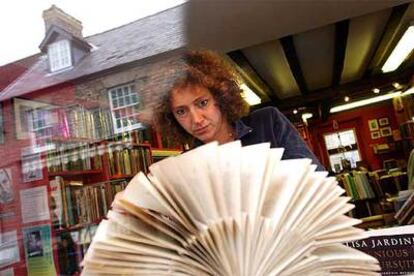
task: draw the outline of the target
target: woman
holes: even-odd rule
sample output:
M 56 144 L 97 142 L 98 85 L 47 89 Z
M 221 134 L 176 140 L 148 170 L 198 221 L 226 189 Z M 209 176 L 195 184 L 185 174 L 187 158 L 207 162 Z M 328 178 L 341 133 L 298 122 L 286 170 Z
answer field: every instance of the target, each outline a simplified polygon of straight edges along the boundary
M 274 107 L 266 107 L 248 114 L 248 107 L 241 95 L 237 77 L 232 67 L 220 56 L 210 51 L 189 51 L 183 57 L 185 65 L 167 96 L 163 101 L 156 116 L 157 127 L 170 139 L 181 144 L 188 144 L 195 147 L 208 142 L 217 141 L 221 144 L 240 139 L 243 146 L 264 142 L 270 142 L 271 147 L 281 147 L 285 148 L 283 159 L 302 158 L 311 158 L 321 171 L 325 169 L 309 149 L 296 130 L 284 115 Z

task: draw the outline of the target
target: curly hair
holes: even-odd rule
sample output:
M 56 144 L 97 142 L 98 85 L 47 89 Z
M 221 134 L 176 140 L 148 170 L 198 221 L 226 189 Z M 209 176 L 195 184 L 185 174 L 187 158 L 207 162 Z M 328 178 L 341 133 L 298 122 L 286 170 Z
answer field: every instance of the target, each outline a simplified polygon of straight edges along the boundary
M 241 90 L 238 83 L 239 79 L 233 67 L 222 57 L 216 53 L 208 50 L 189 50 L 181 57 L 183 66 L 178 66 L 179 73 L 171 74 L 176 77 L 171 88 L 158 107 L 155 116 L 155 121 L 159 130 L 166 139 L 176 145 L 183 144 L 193 145 L 195 138 L 185 131 L 176 120 L 171 110 L 171 93 L 173 90 L 185 88 L 189 86 L 203 86 L 209 90 L 217 104 L 224 118 L 226 118 L 230 125 L 248 113 L 248 106 L 241 96 Z

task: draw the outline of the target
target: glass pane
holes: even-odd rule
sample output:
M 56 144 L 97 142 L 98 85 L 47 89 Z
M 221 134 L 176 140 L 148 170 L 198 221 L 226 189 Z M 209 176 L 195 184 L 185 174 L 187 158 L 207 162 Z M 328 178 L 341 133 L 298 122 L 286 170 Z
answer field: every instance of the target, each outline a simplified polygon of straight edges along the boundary
M 360 157 L 358 150 L 352 150 L 354 151 L 349 151 L 344 153 L 345 158 L 349 160 L 351 162 L 351 166 L 352 168 L 356 168 L 356 162 L 357 162 L 361 160 Z
M 356 139 L 355 134 L 353 130 L 349 130 L 345 131 L 339 132 L 340 140 L 343 146 L 349 145 L 356 144 Z
M 329 156 L 331 167 L 332 170 L 337 173 L 341 171 L 342 170 L 342 166 L 341 161 L 343 158 L 344 156 L 341 152 L 340 154 L 336 154 L 332 155 Z
M 332 133 L 334 134 L 329 134 L 324 136 L 326 146 L 328 150 L 338 148 L 340 145 L 340 141 L 338 135 L 338 133 Z

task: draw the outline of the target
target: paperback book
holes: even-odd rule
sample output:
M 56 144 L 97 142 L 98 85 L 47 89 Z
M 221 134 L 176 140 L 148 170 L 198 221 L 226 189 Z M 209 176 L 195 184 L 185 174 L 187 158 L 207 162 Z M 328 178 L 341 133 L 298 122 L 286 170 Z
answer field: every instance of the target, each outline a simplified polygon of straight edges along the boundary
M 282 160 L 283 148 L 272 148 L 266 143 L 244 147 L 237 141 L 223 145 L 212 143 L 202 146 L 178 156 L 167 158 L 151 165 L 148 174 L 138 173 L 130 182 L 123 193 L 115 198 L 112 209 L 101 223 L 83 261 L 83 275 L 246 275 L 377 275 L 380 268 L 377 259 L 356 249 L 345 246 L 346 242 L 367 238 L 365 231 L 353 227 L 361 221 L 344 215 L 353 208 L 349 197 L 342 196 L 345 192 L 332 177 L 327 177 L 327 172 L 319 172 L 309 159 Z

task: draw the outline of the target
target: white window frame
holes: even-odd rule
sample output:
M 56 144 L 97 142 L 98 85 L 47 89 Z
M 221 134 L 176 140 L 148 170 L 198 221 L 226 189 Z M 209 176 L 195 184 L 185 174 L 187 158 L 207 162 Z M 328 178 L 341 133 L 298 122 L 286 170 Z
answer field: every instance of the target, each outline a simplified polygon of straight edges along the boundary
M 57 118 L 51 107 L 45 108 L 36 108 L 28 111 L 28 115 L 29 131 L 35 135 L 36 142 L 37 143 L 53 136 L 53 129 L 58 125 Z M 44 130 L 51 130 L 48 134 L 40 135 Z
M 361 153 L 359 149 L 359 144 L 355 129 L 353 128 L 348 128 L 350 129 L 345 129 L 337 131 L 326 133 L 323 134 L 323 137 L 330 165 L 331 169 L 336 172 L 334 167 L 334 163 L 333 165 L 330 157 L 333 155 L 342 154 L 342 157 L 345 158 L 345 152 L 357 151 L 359 158 L 360 159 L 355 162 L 362 160 L 361 155 Z M 341 145 L 345 147 L 344 148 L 341 152 L 340 147 L 336 148 L 328 149 L 328 146 L 326 141 L 326 137 L 335 134 L 337 134 L 349 131 L 352 130 L 355 141 L 355 144 L 349 145 Z M 338 149 L 338 153 L 334 153 L 330 154 L 329 150 L 330 151 Z M 340 164 L 340 168 L 342 171 L 342 164 Z M 351 147 L 347 150 L 346 148 L 347 146 Z
M 144 125 L 140 122 L 136 122 L 136 117 L 137 113 L 130 110 L 138 110 L 141 103 L 141 100 L 138 93 L 136 92 L 134 84 L 127 84 L 114 87 L 108 90 L 108 94 L 110 105 L 114 131 L 116 135 L 117 134 L 127 131 L 144 128 Z M 122 113 L 126 114 L 126 116 L 120 115 Z M 129 116 L 132 119 L 128 119 Z
M 71 49 L 69 40 L 60 40 L 49 45 L 48 48 L 48 55 L 50 70 L 52 72 L 54 72 L 68 68 L 72 66 L 72 64 Z

